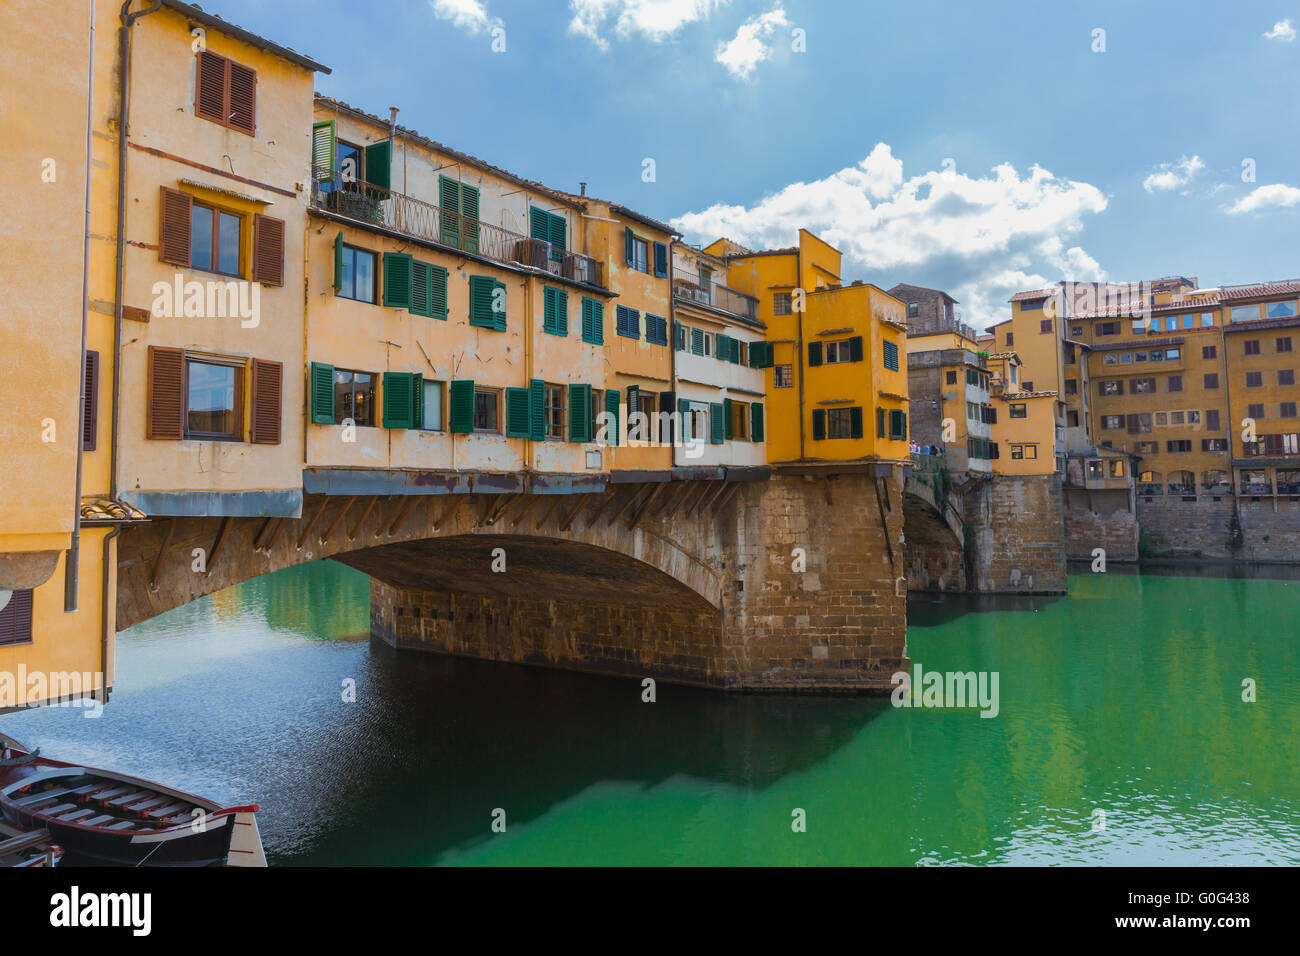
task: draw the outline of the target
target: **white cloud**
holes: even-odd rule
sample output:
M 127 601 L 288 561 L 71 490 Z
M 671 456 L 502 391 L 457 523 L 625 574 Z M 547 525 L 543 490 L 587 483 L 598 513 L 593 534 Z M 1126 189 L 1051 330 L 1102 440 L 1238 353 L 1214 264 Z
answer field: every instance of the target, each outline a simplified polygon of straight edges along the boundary
M 765 40 L 779 27 L 788 27 L 789 23 L 784 10 L 778 7 L 769 12 L 746 20 L 740 27 L 732 40 L 719 43 L 715 50 L 715 60 L 727 68 L 732 75 L 742 79 L 748 79 L 758 64 L 769 57 L 771 50 Z
M 1283 42 L 1293 42 L 1296 38 L 1297 32 L 1290 18 L 1275 22 L 1272 30 L 1263 34 L 1264 37 L 1273 40 L 1277 40 Z
M 1022 176 L 1011 164 L 1001 164 L 982 177 L 950 171 L 931 171 L 906 179 L 901 162 L 886 143 L 878 143 L 863 161 L 816 181 L 793 183 L 749 206 L 719 204 L 675 218 L 672 224 L 692 239 L 707 242 L 722 235 L 755 249 L 793 245 L 800 226 L 812 231 L 844 252 L 846 279 L 855 271 L 872 273 L 871 279 L 887 288 L 898 282 L 944 288 L 962 301 L 964 321 L 979 326 L 1007 317 L 1006 299 L 1017 290 L 1043 287 L 1058 278 L 1085 280 L 1106 277 L 1098 262 L 1078 245 L 1065 242 L 1083 230 L 1083 216 L 1107 209 L 1107 198 L 1092 184 L 1062 179 L 1035 165 Z
M 1226 210 L 1230 214 L 1240 214 L 1256 212 L 1268 208 L 1285 208 L 1300 205 L 1300 188 L 1279 184 L 1271 184 L 1257 187 L 1247 195 L 1234 203 Z
M 608 33 L 611 23 L 618 35 L 625 37 L 637 33 L 657 43 L 663 41 L 685 25 L 706 19 L 720 6 L 730 3 L 730 0 L 570 0 L 570 7 L 574 14 L 569 25 L 569 32 L 588 37 L 602 49 L 608 48 Z
M 1143 187 L 1149 194 L 1161 191 L 1171 191 L 1188 185 L 1195 176 L 1204 169 L 1204 162 L 1195 154 L 1191 159 L 1185 156 L 1175 163 L 1161 163 L 1143 181 Z
M 485 0 L 429 0 L 429 5 L 439 19 L 450 20 L 453 26 L 462 29 L 471 34 L 476 34 L 502 24 L 500 19 L 489 15 Z

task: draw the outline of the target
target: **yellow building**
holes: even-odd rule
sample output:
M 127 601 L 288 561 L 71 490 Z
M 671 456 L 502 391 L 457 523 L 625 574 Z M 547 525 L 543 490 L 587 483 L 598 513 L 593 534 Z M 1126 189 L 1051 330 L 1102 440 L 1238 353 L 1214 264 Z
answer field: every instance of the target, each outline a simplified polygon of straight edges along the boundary
M 908 461 L 906 330 L 903 303 L 870 283 L 841 284 L 841 253 L 805 229 L 800 231 L 797 247 L 754 252 L 721 238 L 702 251 L 726 260 L 729 286 L 758 300 L 758 312 L 772 350 L 767 392 L 767 458 L 770 463 L 853 461 L 869 459 Z

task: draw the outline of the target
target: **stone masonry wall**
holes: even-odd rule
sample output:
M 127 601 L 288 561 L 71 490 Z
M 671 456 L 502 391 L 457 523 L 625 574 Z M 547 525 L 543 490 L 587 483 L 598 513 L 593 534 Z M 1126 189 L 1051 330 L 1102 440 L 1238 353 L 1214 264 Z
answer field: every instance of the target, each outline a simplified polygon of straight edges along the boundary
M 1064 518 L 1064 534 L 1067 559 L 1092 561 L 1094 548 L 1104 548 L 1107 560 L 1134 561 L 1138 559 L 1138 526 L 1136 514 L 1129 509 L 1129 493 L 1085 493 L 1077 491 L 1066 491 Z
M 964 518 L 975 529 L 975 590 L 982 592 L 1028 593 L 1065 593 L 1067 586 L 1064 521 L 1061 482 L 1059 475 L 1033 476 L 1013 476 L 999 475 L 964 494 Z
M 1231 495 L 1222 495 L 1217 502 L 1211 496 L 1199 496 L 1193 501 L 1183 501 L 1180 496 L 1138 497 L 1137 518 L 1147 546 L 1154 555 L 1168 557 L 1293 563 L 1300 559 L 1300 502 L 1284 499 L 1261 498 L 1257 502 L 1245 497 L 1239 501 L 1238 521 L 1234 523 L 1234 502 Z

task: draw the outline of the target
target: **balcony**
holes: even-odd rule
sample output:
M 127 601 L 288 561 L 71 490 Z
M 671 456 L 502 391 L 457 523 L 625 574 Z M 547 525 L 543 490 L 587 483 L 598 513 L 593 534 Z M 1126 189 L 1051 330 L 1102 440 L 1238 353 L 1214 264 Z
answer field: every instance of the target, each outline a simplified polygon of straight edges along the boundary
M 604 288 L 603 263 L 586 255 L 555 248 L 550 244 L 439 207 L 407 195 L 362 182 L 343 182 L 338 175 L 312 178 L 311 206 L 355 221 L 360 224 L 377 226 L 416 239 L 432 242 L 501 263 L 532 267 L 575 282 Z
M 758 321 L 758 300 L 750 296 L 735 291 L 721 285 L 714 285 L 711 290 L 685 279 L 674 279 L 674 296 L 680 298 L 706 305 L 752 321 Z

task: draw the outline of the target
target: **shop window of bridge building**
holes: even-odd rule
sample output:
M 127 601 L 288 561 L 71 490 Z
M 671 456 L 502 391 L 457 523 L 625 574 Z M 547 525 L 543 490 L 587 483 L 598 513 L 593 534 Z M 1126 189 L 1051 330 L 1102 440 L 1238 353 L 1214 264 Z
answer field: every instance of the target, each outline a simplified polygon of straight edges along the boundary
M 1163 474 L 1152 470 L 1147 470 L 1139 473 L 1137 493 L 1147 495 L 1163 495 Z
M 1196 492 L 1196 479 L 1194 473 L 1188 470 L 1181 470 L 1168 473 L 1168 491 L 1172 495 L 1194 496 Z
M 1292 469 L 1279 469 L 1276 473 L 1277 491 L 1278 495 L 1300 495 L 1300 470 Z

